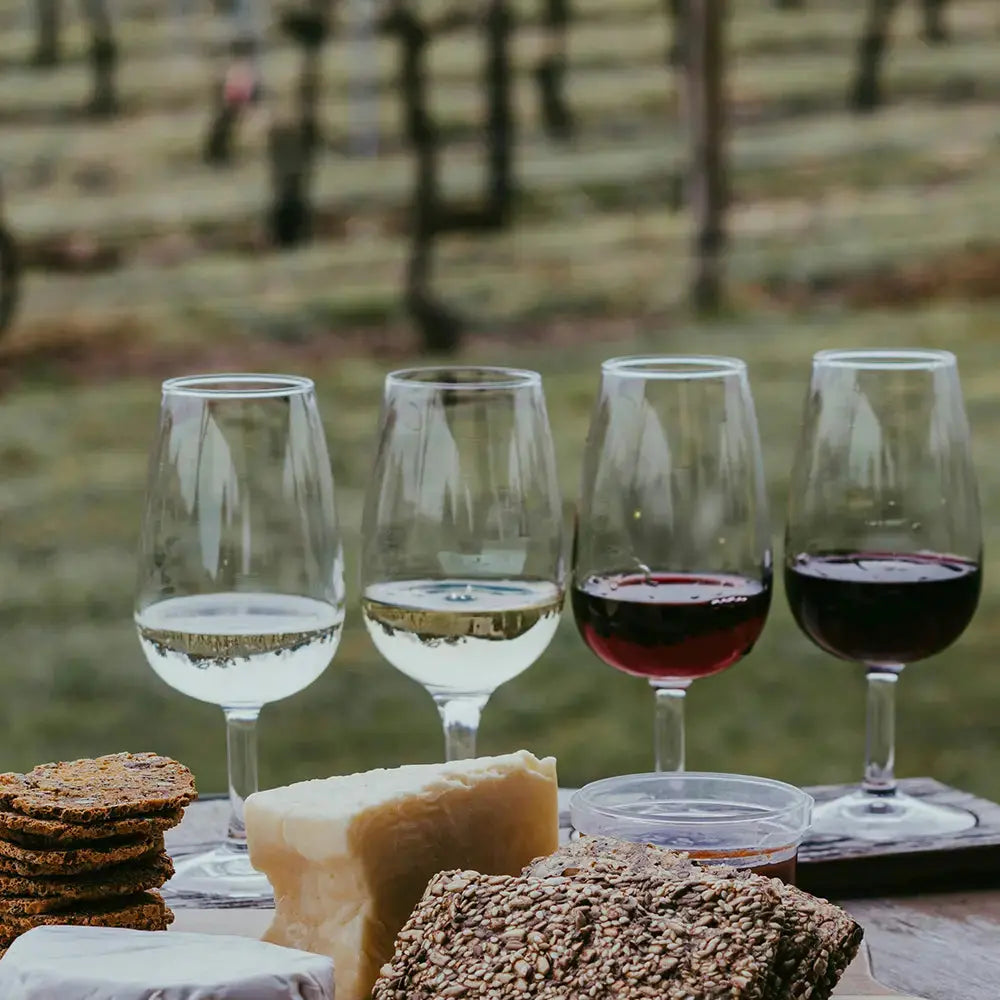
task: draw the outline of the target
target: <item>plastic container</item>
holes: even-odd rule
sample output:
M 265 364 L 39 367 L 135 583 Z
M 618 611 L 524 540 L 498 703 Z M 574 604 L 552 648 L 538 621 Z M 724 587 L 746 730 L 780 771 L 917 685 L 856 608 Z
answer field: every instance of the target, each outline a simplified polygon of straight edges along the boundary
M 577 791 L 570 800 L 570 814 L 574 835 L 607 836 L 687 852 L 692 858 L 706 864 L 725 864 L 794 882 L 798 849 L 810 825 L 814 801 L 809 794 L 790 784 L 747 775 L 689 772 L 681 773 L 650 773 L 619 776 L 594 782 Z

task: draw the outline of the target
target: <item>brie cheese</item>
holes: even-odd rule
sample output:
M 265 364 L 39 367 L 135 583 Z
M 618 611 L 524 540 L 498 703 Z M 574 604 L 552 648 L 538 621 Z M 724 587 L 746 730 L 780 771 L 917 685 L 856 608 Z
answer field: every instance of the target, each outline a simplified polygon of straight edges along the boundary
M 333 1000 L 333 967 L 329 958 L 277 946 L 249 938 L 224 935 L 144 931 L 99 927 L 39 926 L 17 938 L 0 962 L 0 996 L 5 1000 L 45 1000 L 81 998 L 88 1000 Z

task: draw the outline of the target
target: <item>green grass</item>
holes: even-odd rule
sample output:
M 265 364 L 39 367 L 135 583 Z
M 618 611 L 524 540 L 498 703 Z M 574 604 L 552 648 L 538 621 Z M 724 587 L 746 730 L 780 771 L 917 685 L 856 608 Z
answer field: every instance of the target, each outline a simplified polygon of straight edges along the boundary
M 316 197 L 340 235 L 286 255 L 269 254 L 256 243 L 265 202 L 264 113 L 247 123 L 233 170 L 212 172 L 198 162 L 208 67 L 174 52 L 152 5 L 132 5 L 123 29 L 126 117 L 100 126 L 48 113 L 80 104 L 87 88 L 79 27 L 69 28 L 67 65 L 49 75 L 20 67 L 31 41 L 11 0 L 0 4 L 0 157 L 10 221 L 33 253 L 83 236 L 122 254 L 119 268 L 88 275 L 32 267 L 19 326 L 0 345 L 0 612 L 0 769 L 122 748 L 155 748 L 191 763 L 204 789 L 224 788 L 222 723 L 218 710 L 179 696 L 156 679 L 141 656 L 130 620 L 136 539 L 161 377 L 192 368 L 256 367 L 305 371 L 317 378 L 347 539 L 352 614 L 336 660 L 308 692 L 267 708 L 261 722 L 264 783 L 441 756 L 439 723 L 428 695 L 377 658 L 356 610 L 357 536 L 384 372 L 413 358 L 398 299 L 407 249 L 399 231 L 413 169 L 398 140 L 398 106 L 388 83 L 379 102 L 388 148 L 377 162 L 350 160 L 336 152 L 346 122 L 344 83 L 350 62 L 340 41 L 328 52 L 327 151 L 319 165 Z M 996 252 L 1000 127 L 987 97 L 1000 93 L 994 4 L 984 0 L 952 5 L 953 45 L 932 51 L 919 40 L 911 4 L 902 8 L 886 73 L 893 104 L 877 116 L 857 120 L 842 110 L 862 5 L 812 2 L 804 13 L 777 13 L 763 0 L 739 5 L 732 23 L 734 107 L 731 315 L 715 324 L 691 325 L 682 310 L 690 221 L 665 206 L 670 175 L 683 154 L 671 76 L 662 64 L 666 35 L 658 2 L 577 0 L 569 91 L 582 131 L 570 148 L 553 146 L 540 135 L 528 72 L 537 40 L 529 26 L 518 37 L 521 192 L 515 228 L 490 238 L 449 238 L 438 253 L 436 288 L 476 321 L 461 360 L 526 365 L 543 371 L 565 499 L 576 499 L 581 454 L 601 358 L 636 351 L 713 351 L 747 358 L 758 405 L 778 544 L 789 466 L 812 351 L 834 345 L 944 345 L 958 352 L 976 442 L 988 551 L 983 607 L 954 649 L 907 672 L 900 689 L 899 765 L 997 798 L 999 584 L 1000 472 L 991 452 L 1000 430 L 1000 354 L 995 299 L 962 301 L 956 274 L 930 299 L 908 301 L 886 291 L 886 309 L 853 309 L 850 282 L 919 266 L 944 273 Z M 799 635 L 789 619 L 780 588 L 759 648 L 734 670 L 694 685 L 689 701 L 691 766 L 771 774 L 804 783 L 855 779 L 861 766 L 864 686 L 861 671 L 824 656 Z M 651 765 L 651 696 L 645 684 L 607 669 L 584 648 L 568 618 L 542 660 L 496 693 L 485 713 L 480 748 L 495 753 L 521 746 L 557 755 L 566 784 Z M 458 31 L 434 45 L 435 108 L 451 137 L 444 170 L 449 194 L 469 197 L 480 185 L 478 40 Z M 266 67 L 278 101 L 286 98 L 296 70 L 294 55 L 279 47 Z M 393 46 L 383 41 L 378 53 L 385 81 L 394 65 Z M 770 288 L 783 282 L 795 291 L 780 308 Z

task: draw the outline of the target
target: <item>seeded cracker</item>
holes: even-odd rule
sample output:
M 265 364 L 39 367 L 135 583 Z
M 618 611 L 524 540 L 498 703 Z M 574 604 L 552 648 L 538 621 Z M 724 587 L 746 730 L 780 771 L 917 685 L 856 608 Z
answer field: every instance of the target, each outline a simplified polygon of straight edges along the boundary
M 706 869 L 690 862 L 686 855 L 608 838 L 587 838 L 571 842 L 550 856 L 537 859 L 524 869 L 523 874 L 532 877 L 567 877 L 621 886 L 632 885 L 639 891 L 651 891 L 661 900 L 660 907 L 670 905 L 679 920 L 692 920 L 702 925 L 724 928 L 734 922 L 739 924 L 760 956 L 769 963 L 769 976 L 766 994 L 769 998 L 784 996 L 778 964 L 783 946 L 784 908 L 777 892 L 766 880 L 758 880 L 756 885 L 738 884 L 731 873 L 723 878 L 717 869 Z
M 170 858 L 163 852 L 148 860 L 143 859 L 89 873 L 72 876 L 43 876 L 29 877 L 0 874 L 0 914 L 6 908 L 16 913 L 16 907 L 26 912 L 32 912 L 27 905 L 18 906 L 18 900 L 26 904 L 28 899 L 45 900 L 47 905 L 36 912 L 70 907 L 75 903 L 129 895 L 161 885 L 172 876 L 174 869 Z
M 24 788 L 22 775 L 9 772 L 4 773 L 0 773 L 0 808 L 9 808 L 14 796 Z
M 177 826 L 182 820 L 183 810 L 179 808 L 154 814 L 124 818 L 105 822 L 75 823 L 40 818 L 9 811 L 0 811 L 0 838 L 9 841 L 38 849 L 54 849 L 66 846 L 78 846 L 82 843 L 121 837 L 150 837 Z
M 762 954 L 736 920 L 726 926 L 677 919 L 670 899 L 657 888 L 647 893 L 634 884 L 618 886 L 587 880 L 493 876 L 457 871 L 436 875 L 397 939 L 395 955 L 374 986 L 373 1000 L 425 1000 L 479 995 L 557 1000 L 577 996 L 604 996 L 622 1000 L 692 1000 L 763 1000 L 773 957 Z
M 96 842 L 91 846 L 62 850 L 37 850 L 0 840 L 0 873 L 21 875 L 29 877 L 39 875 L 70 875 L 109 867 L 139 858 L 150 858 L 160 853 L 164 848 L 164 841 L 161 833 L 152 838 L 128 839 L 120 841 Z
M 152 861 L 141 865 L 134 862 L 88 875 L 45 879 L 39 878 L 18 880 L 18 877 L 6 878 L 0 876 L 0 922 L 8 914 L 14 916 L 27 916 L 40 913 L 57 912 L 80 907 L 96 901 L 109 901 L 116 897 L 131 896 L 152 889 L 157 889 L 174 874 L 172 860 L 163 852 Z
M 6 915 L 0 916 L 0 947 L 6 947 L 17 937 L 36 926 L 45 925 L 64 925 L 121 927 L 140 930 L 165 930 L 173 920 L 173 914 L 157 892 L 145 892 L 105 903 L 85 904 L 78 908 L 64 912 L 19 916 Z
M 150 753 L 121 753 L 97 758 L 40 765 L 24 775 L 0 775 L 0 808 L 36 817 L 80 823 L 99 822 L 181 808 L 197 797 L 192 773 L 177 761 Z
M 720 866 L 702 868 L 681 855 L 649 845 L 632 844 L 607 838 L 580 838 L 549 857 L 538 859 L 525 869 L 525 873 L 540 877 L 573 873 L 583 877 L 602 877 L 656 873 L 668 879 L 685 879 L 694 869 L 710 879 L 738 880 L 750 885 L 769 884 L 778 895 L 781 906 L 781 934 L 773 980 L 768 995 L 777 1000 L 827 1000 L 845 970 L 857 953 L 863 936 L 862 928 L 837 906 L 774 879 L 763 879 L 746 871 Z

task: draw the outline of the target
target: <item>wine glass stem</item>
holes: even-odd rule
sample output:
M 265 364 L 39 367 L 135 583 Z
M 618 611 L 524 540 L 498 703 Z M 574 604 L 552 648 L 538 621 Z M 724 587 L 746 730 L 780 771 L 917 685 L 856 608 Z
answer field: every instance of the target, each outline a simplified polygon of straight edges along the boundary
M 244 812 L 244 804 L 247 797 L 258 790 L 257 720 L 260 708 L 223 708 L 227 729 L 227 749 L 228 787 L 230 803 L 230 813 L 226 843 L 229 848 L 238 851 L 246 851 L 246 832 Z
M 452 761 L 473 758 L 476 753 L 476 738 L 482 710 L 486 704 L 489 696 L 467 696 L 433 695 L 443 723 L 445 742 L 445 760 Z
M 655 720 L 654 724 L 655 766 L 657 772 L 683 772 L 685 768 L 685 728 L 684 711 L 687 682 L 668 684 L 653 682 L 655 697 Z
M 863 788 L 865 792 L 880 796 L 894 795 L 896 790 L 894 771 L 895 743 L 895 691 L 900 670 L 869 667 L 867 674 L 866 756 Z

